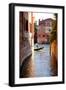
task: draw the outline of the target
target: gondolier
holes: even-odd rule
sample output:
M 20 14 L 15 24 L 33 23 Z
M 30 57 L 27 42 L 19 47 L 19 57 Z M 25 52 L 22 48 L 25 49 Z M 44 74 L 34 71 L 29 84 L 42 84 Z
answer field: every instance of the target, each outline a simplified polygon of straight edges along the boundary
M 37 43 L 34 49 L 36 51 L 37 51 L 44 48 L 43 46 L 39 46 Z

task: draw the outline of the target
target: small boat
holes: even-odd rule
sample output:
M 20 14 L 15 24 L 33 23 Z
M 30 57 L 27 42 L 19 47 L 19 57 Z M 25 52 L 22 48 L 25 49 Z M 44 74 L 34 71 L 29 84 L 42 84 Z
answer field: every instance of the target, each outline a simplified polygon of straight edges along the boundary
M 34 48 L 35 52 L 36 51 L 43 49 L 45 47 L 37 47 L 39 48 Z
M 40 44 L 36 44 L 34 48 L 35 52 L 36 51 L 43 49 L 45 47 L 38 45 Z

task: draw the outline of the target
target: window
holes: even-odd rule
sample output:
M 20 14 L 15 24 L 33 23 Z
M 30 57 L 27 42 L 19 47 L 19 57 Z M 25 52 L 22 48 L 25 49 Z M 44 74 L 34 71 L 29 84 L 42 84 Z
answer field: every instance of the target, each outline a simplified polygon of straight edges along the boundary
M 42 36 L 45 37 L 45 35 Z
M 51 29 L 48 30 L 51 31 Z
M 28 30 L 28 20 L 26 20 L 26 28 L 25 26 L 27 32 Z

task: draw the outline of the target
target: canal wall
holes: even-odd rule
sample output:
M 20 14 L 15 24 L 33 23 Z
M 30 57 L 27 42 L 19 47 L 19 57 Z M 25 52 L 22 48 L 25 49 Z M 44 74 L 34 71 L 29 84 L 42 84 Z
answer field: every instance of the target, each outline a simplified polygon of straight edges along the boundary
M 51 44 L 51 66 L 52 76 L 57 76 L 58 74 L 58 54 L 57 51 L 58 53 L 57 49 L 58 51 L 57 46 L 57 41 L 55 39 Z
M 53 54 L 56 58 L 57 60 L 57 41 L 55 39 L 51 44 L 51 57 Z
M 24 60 L 32 54 L 32 52 L 31 48 L 25 47 L 26 48 L 22 48 L 21 51 L 21 55 L 20 66 L 21 66 Z

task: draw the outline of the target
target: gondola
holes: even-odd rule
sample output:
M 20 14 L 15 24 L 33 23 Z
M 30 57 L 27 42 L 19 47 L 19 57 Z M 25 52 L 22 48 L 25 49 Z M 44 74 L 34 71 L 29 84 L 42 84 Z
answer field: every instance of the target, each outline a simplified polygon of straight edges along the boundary
M 39 48 L 34 48 L 35 52 L 36 51 L 43 49 L 45 47 L 37 47 Z

